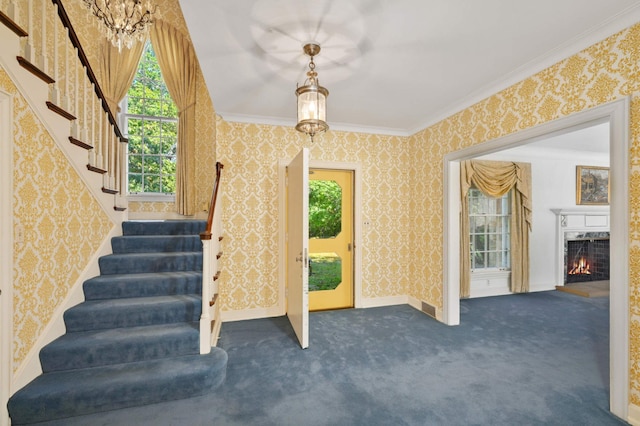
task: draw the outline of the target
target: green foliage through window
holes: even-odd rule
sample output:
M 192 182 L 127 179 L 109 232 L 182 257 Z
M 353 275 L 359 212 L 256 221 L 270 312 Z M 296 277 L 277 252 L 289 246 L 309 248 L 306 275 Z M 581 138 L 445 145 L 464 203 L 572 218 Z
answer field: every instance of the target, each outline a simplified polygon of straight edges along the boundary
M 342 189 L 335 181 L 309 180 L 309 238 L 329 238 L 337 236 L 341 232 L 342 206 Z
M 152 193 L 175 194 L 176 150 L 178 131 L 178 110 L 171 98 L 164 82 L 156 56 L 151 43 L 147 42 L 133 82 L 123 103 L 124 125 L 125 132 L 129 140 L 129 158 L 128 187 L 129 193 Z
M 471 266 L 472 270 L 480 270 L 495 269 L 506 270 L 510 269 L 510 211 L 509 207 L 510 201 L 510 192 L 499 198 L 488 197 L 476 188 L 471 188 L 468 193 L 469 205 L 470 244 Z

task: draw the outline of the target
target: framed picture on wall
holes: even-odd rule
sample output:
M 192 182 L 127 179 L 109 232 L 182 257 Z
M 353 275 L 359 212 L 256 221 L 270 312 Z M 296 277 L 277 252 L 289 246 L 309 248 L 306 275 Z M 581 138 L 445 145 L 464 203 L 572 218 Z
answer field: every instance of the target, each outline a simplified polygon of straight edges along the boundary
M 580 166 L 576 166 L 576 201 L 577 205 L 609 205 L 609 192 L 610 188 L 609 181 L 609 167 Z

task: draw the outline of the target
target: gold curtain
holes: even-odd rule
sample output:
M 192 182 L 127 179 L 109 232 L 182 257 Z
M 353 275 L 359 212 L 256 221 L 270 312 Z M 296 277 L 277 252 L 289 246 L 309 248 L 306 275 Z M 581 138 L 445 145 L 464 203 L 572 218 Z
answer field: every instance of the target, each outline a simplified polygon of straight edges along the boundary
M 151 31 L 151 40 L 168 90 L 179 111 L 177 152 L 176 181 L 176 195 L 177 213 L 184 215 L 195 215 L 195 113 L 197 60 L 190 41 L 168 23 L 158 20 L 153 25 Z
M 128 91 L 134 79 L 141 56 L 144 49 L 144 43 L 136 42 L 130 49 L 124 48 L 120 51 L 110 41 L 106 40 L 102 43 L 101 52 L 102 59 L 100 62 L 100 70 L 102 78 L 100 84 L 110 109 L 114 116 L 120 111 L 118 105 Z
M 495 161 L 468 160 L 461 163 L 460 175 L 461 191 L 461 206 L 462 204 L 460 231 L 461 235 L 460 257 L 461 261 L 460 270 L 460 297 L 470 297 L 470 242 L 468 192 L 473 185 L 487 196 L 500 197 L 514 188 L 511 198 L 510 248 L 511 258 L 511 279 L 510 288 L 513 293 L 529 292 L 529 233 L 531 229 L 531 168 L 529 163 L 522 163 Z

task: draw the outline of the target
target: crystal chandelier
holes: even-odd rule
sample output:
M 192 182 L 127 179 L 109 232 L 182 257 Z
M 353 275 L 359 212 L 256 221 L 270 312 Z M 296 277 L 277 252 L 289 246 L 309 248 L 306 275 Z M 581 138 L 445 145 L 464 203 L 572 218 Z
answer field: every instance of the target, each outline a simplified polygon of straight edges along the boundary
M 296 90 L 297 102 L 297 117 L 298 121 L 295 128 L 299 131 L 308 134 L 313 142 L 313 137 L 318 133 L 326 131 L 329 127 L 326 122 L 326 99 L 329 93 L 327 89 L 319 85 L 315 69 L 314 56 L 320 52 L 320 46 L 315 43 L 309 43 L 303 46 L 304 53 L 310 57 L 309 70 L 303 86 L 299 86 Z
M 150 0 L 83 0 L 84 4 L 99 21 L 98 25 L 101 31 L 112 44 L 121 50 L 123 46 L 130 48 L 136 40 L 143 42 L 147 39 L 150 27 L 154 20 L 153 16 L 156 12 L 157 6 L 153 8 Z

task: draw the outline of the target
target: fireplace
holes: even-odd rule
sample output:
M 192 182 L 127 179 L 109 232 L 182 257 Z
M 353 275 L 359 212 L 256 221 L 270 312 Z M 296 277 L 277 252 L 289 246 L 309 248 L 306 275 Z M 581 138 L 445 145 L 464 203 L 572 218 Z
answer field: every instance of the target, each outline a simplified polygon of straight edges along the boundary
M 565 284 L 580 282 L 607 280 L 609 279 L 609 232 L 567 232 L 565 235 L 565 259 L 564 263 L 565 267 Z
M 556 263 L 555 272 L 557 286 L 572 283 L 605 280 L 609 279 L 610 262 L 609 245 L 610 232 L 609 223 L 609 206 L 577 206 L 572 208 L 551 209 L 556 216 Z

